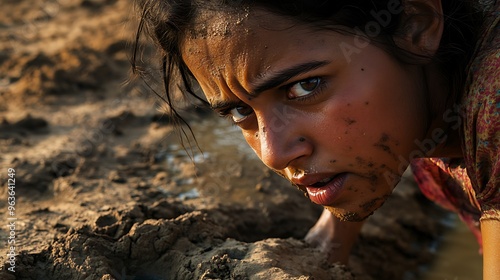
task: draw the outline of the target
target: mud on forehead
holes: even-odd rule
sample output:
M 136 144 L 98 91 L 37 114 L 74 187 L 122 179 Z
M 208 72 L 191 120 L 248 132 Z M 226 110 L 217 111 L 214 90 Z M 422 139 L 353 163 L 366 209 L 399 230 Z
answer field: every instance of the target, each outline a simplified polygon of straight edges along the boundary
M 254 58 L 259 60 L 252 69 L 246 69 L 247 62 L 252 53 L 257 52 L 264 49 L 275 53 L 269 55 L 278 55 L 281 42 L 273 41 L 278 33 L 283 32 L 289 33 L 293 30 L 308 29 L 307 25 L 299 23 L 290 18 L 282 16 L 259 7 L 252 7 L 245 9 L 235 10 L 231 8 L 218 9 L 206 8 L 198 10 L 185 34 L 180 46 L 183 60 L 193 73 L 199 82 L 204 79 L 207 91 L 218 92 L 217 80 L 222 80 L 231 75 L 242 77 L 248 77 L 247 73 L 252 71 L 254 76 L 271 67 L 262 57 Z M 233 66 L 233 72 L 227 71 Z
M 198 8 L 194 16 L 191 24 L 186 33 L 185 39 L 211 39 L 215 37 L 228 38 L 240 35 L 249 34 L 255 30 L 261 29 L 278 31 L 287 29 L 292 27 L 296 27 L 301 22 L 295 21 L 291 18 L 280 15 L 261 7 L 255 6 L 245 6 L 236 8 L 232 7 L 204 7 Z
M 257 39 L 250 39 L 257 34 L 259 30 L 273 29 L 271 28 L 276 25 L 275 17 L 264 10 L 256 7 L 248 8 L 237 8 L 226 7 L 218 9 L 212 7 L 208 8 L 201 8 L 197 10 L 181 44 L 181 50 L 184 60 L 193 71 L 203 69 L 209 73 L 210 77 L 218 77 L 223 73 L 226 66 L 225 60 L 230 56 L 230 52 L 238 56 L 244 56 L 247 47 L 252 49 L 258 48 L 261 43 Z M 287 21 L 286 25 L 291 26 Z M 248 45 L 251 41 L 252 46 Z
M 249 17 L 249 8 L 213 7 L 202 7 L 197 9 L 191 24 L 186 30 L 183 41 L 181 43 L 181 49 L 185 62 L 188 57 L 198 59 L 198 61 L 190 66 L 196 69 L 204 68 L 209 70 L 213 76 L 217 76 L 224 66 L 219 65 L 218 68 L 212 58 L 199 56 L 208 50 L 208 45 L 212 45 L 227 46 L 230 41 L 234 41 L 250 33 L 250 29 L 247 24 Z
M 223 8 L 206 8 L 202 7 L 197 10 L 191 25 L 187 30 L 186 39 L 190 40 L 193 39 L 210 39 L 217 37 L 227 38 L 246 30 L 242 28 L 244 22 L 248 20 L 250 12 L 248 7 L 239 9 L 227 7 Z

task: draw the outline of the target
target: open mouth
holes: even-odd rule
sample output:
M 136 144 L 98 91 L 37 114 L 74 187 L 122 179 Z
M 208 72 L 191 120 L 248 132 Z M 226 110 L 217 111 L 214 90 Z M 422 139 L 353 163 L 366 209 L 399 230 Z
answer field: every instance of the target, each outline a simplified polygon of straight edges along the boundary
M 311 201 L 317 204 L 325 206 L 329 206 L 333 205 L 335 201 L 338 197 L 343 189 L 344 183 L 347 177 L 347 173 L 342 173 L 329 177 L 310 185 L 305 186 L 305 188 Z
M 338 176 L 339 175 L 337 175 L 327 178 L 324 179 L 320 181 L 309 186 L 309 187 L 318 188 L 324 187 L 326 185 L 331 182 L 334 178 Z

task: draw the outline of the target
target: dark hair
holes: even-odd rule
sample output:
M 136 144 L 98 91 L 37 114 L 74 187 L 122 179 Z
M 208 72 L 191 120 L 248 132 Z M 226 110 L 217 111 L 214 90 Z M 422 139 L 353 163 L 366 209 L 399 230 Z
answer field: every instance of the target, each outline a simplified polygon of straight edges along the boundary
M 198 96 L 194 90 L 194 77 L 183 61 L 180 52 L 180 44 L 201 9 L 232 9 L 236 11 L 251 7 L 259 7 L 289 18 L 320 28 L 329 28 L 333 25 L 364 29 L 371 21 L 377 21 L 374 14 L 387 10 L 389 3 L 400 2 L 395 0 L 260 0 L 141 0 L 137 3 L 142 12 L 136 40 L 136 48 L 132 62 L 135 71 L 138 67 L 135 60 L 140 34 L 145 31 L 159 47 L 162 58 L 163 81 L 165 94 L 162 98 L 170 109 L 173 117 L 186 123 L 178 113 L 173 100 L 173 89 L 179 88 L 185 96 L 192 96 L 206 104 L 204 100 Z M 441 64 L 443 73 L 449 82 L 451 93 L 449 98 L 453 98 L 453 102 L 458 102 L 465 84 L 467 66 L 472 57 L 483 20 L 483 16 L 476 4 L 477 0 L 442 0 L 444 21 L 444 31 L 441 41 L 441 45 L 433 59 Z M 389 23 L 382 26 L 376 37 L 370 39 L 382 45 L 393 54 L 404 56 L 404 51 L 397 47 L 393 39 L 404 28 L 403 15 L 412 16 L 405 12 L 393 14 Z

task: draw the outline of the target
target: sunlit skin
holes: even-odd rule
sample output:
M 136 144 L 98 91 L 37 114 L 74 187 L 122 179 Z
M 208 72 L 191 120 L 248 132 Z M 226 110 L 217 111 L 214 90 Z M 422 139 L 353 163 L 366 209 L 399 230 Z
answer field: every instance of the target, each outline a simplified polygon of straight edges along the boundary
M 321 31 L 302 25 L 293 25 L 288 20 L 264 11 L 254 11 L 252 15 L 239 24 L 231 25 L 230 35 L 198 36 L 190 36 L 184 40 L 182 51 L 184 61 L 199 83 L 207 99 L 215 110 L 231 118 L 240 127 L 247 142 L 267 166 L 295 183 L 293 175 L 302 171 L 318 180 L 340 173 L 346 174 L 342 190 L 332 203 L 323 205 L 342 220 L 360 221 L 364 219 L 380 206 L 392 191 L 395 182 L 388 179 L 399 173 L 400 155 L 405 158 L 416 148 L 414 139 L 424 139 L 430 127 L 429 110 L 425 98 L 430 94 L 423 85 L 422 71 L 418 65 L 403 65 L 378 47 L 368 43 L 358 54 L 350 56 L 350 64 L 340 46 L 342 42 L 353 45 L 356 38 L 333 31 Z M 221 26 L 221 18 L 210 18 L 204 21 L 210 33 Z

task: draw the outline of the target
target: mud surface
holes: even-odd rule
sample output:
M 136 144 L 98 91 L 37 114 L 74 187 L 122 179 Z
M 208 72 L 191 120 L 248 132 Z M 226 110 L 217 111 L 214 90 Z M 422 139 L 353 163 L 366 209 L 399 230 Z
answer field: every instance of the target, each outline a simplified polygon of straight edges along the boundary
M 421 268 L 430 262 L 435 241 L 442 231 L 442 225 L 426 216 L 438 216 L 443 214 L 422 197 L 411 182 L 402 186 L 380 211 L 370 218 L 352 255 L 350 267 L 326 263 L 327 258 L 301 240 L 322 211 L 312 204 L 297 190 L 269 171 L 244 147 L 239 144 L 238 132 L 203 110 L 187 108 L 190 122 L 198 135 L 203 154 L 194 148 L 188 156 L 181 147 L 168 118 L 160 112 L 161 104 L 137 82 L 125 83 L 129 76 L 129 43 L 135 30 L 134 12 L 130 1 L 96 0 L 3 0 L 0 12 L 0 174 L 2 185 L 0 208 L 5 226 L 0 228 L 0 279 L 418 279 Z M 7 168 L 16 169 L 15 212 L 11 217 L 7 210 Z M 7 219 L 15 216 L 15 273 L 9 272 Z

